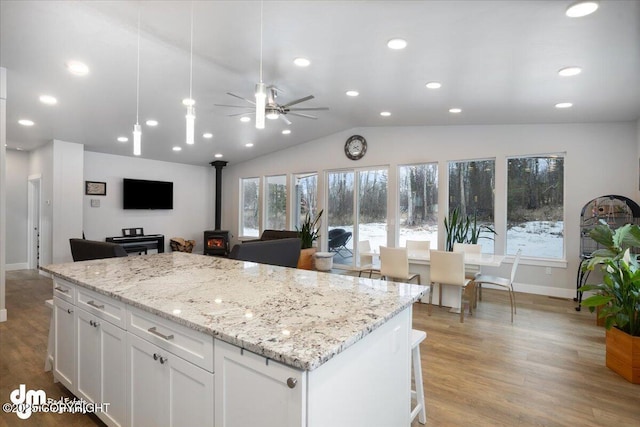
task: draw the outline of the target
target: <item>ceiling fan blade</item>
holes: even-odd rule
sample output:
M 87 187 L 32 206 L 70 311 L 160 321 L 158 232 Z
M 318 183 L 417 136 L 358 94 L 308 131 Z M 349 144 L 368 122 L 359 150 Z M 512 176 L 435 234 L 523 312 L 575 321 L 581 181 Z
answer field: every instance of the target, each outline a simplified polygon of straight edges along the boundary
M 242 116 L 246 116 L 255 114 L 255 111 L 251 111 L 253 112 L 246 112 L 231 114 L 227 116 L 229 117 Z
M 291 125 L 292 123 L 284 114 L 280 114 L 279 116 L 287 125 Z
M 314 111 L 329 110 L 329 108 L 327 107 L 309 107 L 307 108 L 288 108 L 289 111 Z
M 304 97 L 287 103 L 281 106 L 285 108 L 303 102 L 307 101 L 314 98 L 313 94 L 308 96 Z
M 250 109 L 253 107 L 249 106 L 239 106 L 235 105 L 221 104 L 214 104 L 214 106 L 228 107 L 239 108 Z
M 313 119 L 317 119 L 317 117 L 305 114 L 299 113 L 291 112 L 287 114 L 291 115 Z
M 230 92 L 227 92 L 227 94 L 234 97 L 245 101 L 251 103 L 249 104 L 255 105 L 255 102 L 248 99 L 234 94 Z

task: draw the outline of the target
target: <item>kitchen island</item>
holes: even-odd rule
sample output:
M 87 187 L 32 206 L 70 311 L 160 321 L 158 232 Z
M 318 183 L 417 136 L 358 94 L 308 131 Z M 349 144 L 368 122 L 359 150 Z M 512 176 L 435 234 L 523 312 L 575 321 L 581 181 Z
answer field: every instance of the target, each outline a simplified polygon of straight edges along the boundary
M 108 425 L 325 426 L 396 426 L 409 425 L 411 305 L 428 289 L 421 286 L 293 269 L 177 252 L 172 253 L 51 265 L 41 268 L 54 276 L 54 318 L 55 330 L 54 377 L 78 396 L 96 402 L 109 402 L 111 414 L 100 416 Z

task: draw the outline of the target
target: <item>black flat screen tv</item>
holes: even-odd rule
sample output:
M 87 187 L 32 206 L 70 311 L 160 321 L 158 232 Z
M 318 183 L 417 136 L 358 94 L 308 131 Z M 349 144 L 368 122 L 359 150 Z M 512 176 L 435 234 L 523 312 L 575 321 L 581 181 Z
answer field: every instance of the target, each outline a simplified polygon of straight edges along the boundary
M 123 209 L 173 209 L 173 182 L 156 181 L 133 179 L 123 178 Z

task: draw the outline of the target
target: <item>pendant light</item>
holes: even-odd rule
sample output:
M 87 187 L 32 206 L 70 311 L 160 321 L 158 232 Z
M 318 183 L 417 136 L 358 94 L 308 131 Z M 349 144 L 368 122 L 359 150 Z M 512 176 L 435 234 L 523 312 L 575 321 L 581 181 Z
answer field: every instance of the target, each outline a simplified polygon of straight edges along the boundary
M 263 82 L 263 11 L 263 0 L 261 0 L 260 27 L 260 81 L 256 85 L 255 91 L 256 107 L 256 129 L 264 129 L 265 125 L 265 119 L 266 97 L 267 95 L 266 90 L 266 86 Z
M 191 30 L 190 37 L 190 72 L 189 95 L 189 99 L 183 100 L 183 104 L 187 106 L 186 121 L 186 144 L 193 145 L 194 143 L 195 111 L 194 105 L 195 101 L 192 97 L 192 85 L 193 63 L 193 2 L 191 2 L 191 11 L 190 26 Z
M 133 153 L 136 157 L 141 155 L 141 129 L 139 123 L 139 92 L 140 72 L 139 68 L 140 62 L 140 8 L 138 14 L 138 20 L 137 43 L 137 71 L 136 94 L 136 123 L 133 129 Z

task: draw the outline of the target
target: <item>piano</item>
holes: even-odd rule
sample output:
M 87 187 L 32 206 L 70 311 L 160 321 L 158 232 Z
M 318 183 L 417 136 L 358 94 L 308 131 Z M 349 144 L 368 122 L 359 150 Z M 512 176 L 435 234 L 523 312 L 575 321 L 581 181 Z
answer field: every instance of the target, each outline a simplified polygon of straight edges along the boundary
M 153 234 L 151 235 L 125 236 L 106 237 L 105 241 L 119 244 L 129 253 L 140 253 L 144 252 L 146 254 L 148 249 L 156 249 L 158 253 L 164 253 L 164 235 L 160 234 Z

